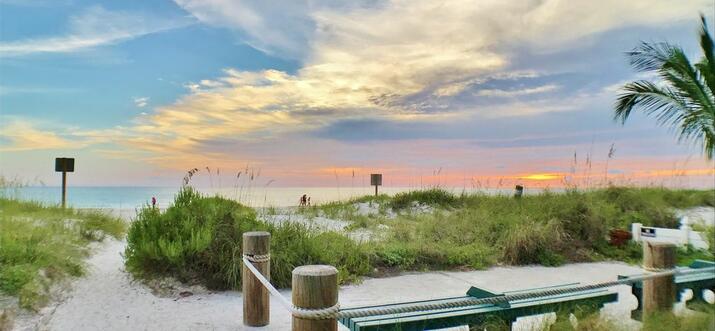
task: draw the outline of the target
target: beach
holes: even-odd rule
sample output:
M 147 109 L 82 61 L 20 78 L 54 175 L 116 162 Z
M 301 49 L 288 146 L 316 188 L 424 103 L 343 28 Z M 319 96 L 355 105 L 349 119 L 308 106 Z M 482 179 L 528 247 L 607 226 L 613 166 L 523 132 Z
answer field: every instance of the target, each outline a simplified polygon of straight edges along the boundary
M 242 294 L 236 291 L 212 292 L 199 287 L 190 288 L 173 282 L 160 294 L 125 271 L 123 257 L 127 242 L 109 239 L 94 246 L 94 252 L 87 262 L 88 274 L 84 277 L 75 279 L 63 291 L 62 299 L 52 303 L 38 314 L 21 314 L 16 322 L 16 330 L 245 330 L 288 330 L 291 323 L 290 314 L 271 297 L 271 325 L 260 328 L 249 328 L 242 325 Z M 639 267 L 620 262 L 599 262 L 570 264 L 558 267 L 531 266 L 497 267 L 476 271 L 406 272 L 394 277 L 366 278 L 359 283 L 340 287 L 339 298 L 342 307 L 373 305 L 465 295 L 470 286 L 488 289 L 496 293 L 508 291 L 573 283 L 587 284 L 614 280 L 620 275 L 636 274 L 644 271 Z M 605 318 L 636 326 L 640 323 L 630 320 L 630 311 L 636 308 L 637 302 L 627 285 L 609 289 L 618 293 L 618 301 L 605 306 L 601 313 Z M 553 317 L 536 316 L 518 319 L 513 330 L 529 330 L 542 326 L 545 318 Z M 132 219 L 134 211 L 114 209 L 111 213 L 128 221 Z M 285 298 L 290 298 L 290 289 L 280 291 Z
M 90 271 L 88 276 L 74 281 L 64 301 L 39 321 L 37 327 L 26 325 L 19 330 L 165 330 L 288 330 L 291 322 L 290 314 L 272 298 L 270 326 L 261 328 L 249 328 L 242 325 L 242 297 L 240 292 L 199 293 L 184 297 L 161 297 L 154 295 L 148 287 L 136 281 L 124 271 L 122 257 L 125 242 L 109 241 L 104 243 L 88 261 Z M 580 282 L 585 284 L 613 280 L 619 275 L 641 273 L 640 268 L 621 263 L 599 263 L 575 264 L 554 268 L 537 266 L 519 267 L 497 267 L 482 271 L 407 273 L 395 277 L 383 278 L 369 278 L 356 285 L 341 286 L 339 294 L 339 301 L 343 307 L 372 305 L 464 295 L 471 285 L 490 289 L 496 292 Z M 637 302 L 626 285 L 612 289 L 619 293 L 619 302 L 606 305 L 602 313 L 617 320 L 628 320 L 632 309 L 636 308 Z M 541 318 L 520 318 L 514 330 L 528 330 L 532 327 L 541 325 Z M 280 291 L 286 298 L 290 297 L 290 290 Z

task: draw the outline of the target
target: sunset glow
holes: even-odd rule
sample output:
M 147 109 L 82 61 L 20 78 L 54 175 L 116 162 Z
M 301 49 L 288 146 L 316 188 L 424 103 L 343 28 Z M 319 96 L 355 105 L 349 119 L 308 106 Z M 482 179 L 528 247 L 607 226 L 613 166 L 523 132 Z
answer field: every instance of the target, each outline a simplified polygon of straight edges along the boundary
M 538 181 L 549 180 L 563 179 L 566 175 L 558 174 L 533 174 L 529 175 L 523 176 L 518 177 L 519 179 L 534 180 Z
M 521 1 L 425 1 L 296 2 L 287 10 L 250 1 L 204 1 L 178 0 L 151 2 L 44 2 L 30 6 L 15 2 L 0 2 L 6 26 L 24 26 L 21 17 L 45 17 L 47 22 L 20 29 L 5 29 L 0 37 L 0 175 L 56 186 L 59 180 L 50 167 L 55 156 L 76 157 L 79 170 L 72 179 L 78 185 L 176 185 L 187 169 L 208 167 L 235 174 L 248 167 L 262 171 L 258 185 L 287 186 L 332 186 L 355 182 L 372 172 L 384 173 L 386 185 L 503 185 L 522 181 L 537 185 L 560 186 L 589 178 L 601 181 L 646 181 L 650 178 L 687 177 L 694 183 L 713 179 L 713 163 L 704 159 L 697 145 L 677 142 L 672 132 L 637 114 L 624 126 L 612 121 L 613 104 L 622 83 L 639 77 L 623 55 L 644 38 L 668 38 L 689 52 L 699 47 L 692 36 L 698 25 L 698 12 L 714 13 L 711 0 L 686 1 L 676 6 L 666 0 L 579 2 L 549 0 L 525 6 Z

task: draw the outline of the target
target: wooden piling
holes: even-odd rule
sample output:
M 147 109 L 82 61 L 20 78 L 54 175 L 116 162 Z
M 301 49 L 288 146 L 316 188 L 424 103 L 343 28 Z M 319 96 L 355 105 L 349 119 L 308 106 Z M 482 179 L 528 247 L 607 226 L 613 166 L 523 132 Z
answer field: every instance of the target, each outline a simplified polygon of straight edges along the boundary
M 265 326 L 269 324 L 270 317 L 269 292 L 244 264 L 242 270 L 243 310 L 243 323 L 247 326 Z M 247 232 L 243 234 L 243 254 L 252 257 L 263 257 L 266 261 L 252 262 L 253 266 L 267 279 L 270 280 L 270 260 L 265 258 L 270 254 L 270 233 L 266 232 Z
M 644 317 L 656 311 L 671 311 L 676 299 L 676 288 L 673 275 L 643 281 L 643 296 L 642 300 Z M 673 269 L 675 266 L 676 250 L 676 246 L 670 243 L 651 241 L 643 241 L 643 265 L 646 270 L 652 271 Z
M 295 268 L 292 273 L 292 299 L 293 305 L 300 308 L 313 309 L 322 309 L 331 307 L 338 303 L 337 270 L 333 266 L 322 265 L 309 265 Z M 292 331 L 337 331 L 337 319 L 306 319 L 294 316 L 292 317 Z

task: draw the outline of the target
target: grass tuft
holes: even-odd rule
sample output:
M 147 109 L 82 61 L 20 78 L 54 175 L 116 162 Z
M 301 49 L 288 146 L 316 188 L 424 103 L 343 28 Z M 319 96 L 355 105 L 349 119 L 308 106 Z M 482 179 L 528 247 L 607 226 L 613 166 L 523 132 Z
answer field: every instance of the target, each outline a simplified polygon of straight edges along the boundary
M 0 198 L 0 291 L 11 296 L 19 296 L 21 307 L 38 310 L 47 302 L 49 288 L 55 282 L 69 276 L 81 276 L 85 272 L 83 260 L 89 254 L 87 246 L 90 242 L 101 240 L 107 236 L 119 238 L 125 233 L 126 223 L 121 220 L 101 213 L 76 210 L 5 198 Z

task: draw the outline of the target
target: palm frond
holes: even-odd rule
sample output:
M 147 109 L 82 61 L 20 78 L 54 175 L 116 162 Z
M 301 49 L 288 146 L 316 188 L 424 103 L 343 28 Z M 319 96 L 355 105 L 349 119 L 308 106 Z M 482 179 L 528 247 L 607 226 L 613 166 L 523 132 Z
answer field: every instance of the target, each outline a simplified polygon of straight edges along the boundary
M 641 42 L 641 44 L 631 51 L 626 53 L 630 60 L 631 66 L 638 71 L 645 72 L 652 71 L 656 71 L 662 68 L 663 64 L 669 60 L 673 51 L 676 47 L 666 42 L 654 43 Z
M 710 90 L 711 94 L 715 93 L 715 48 L 713 40 L 708 30 L 705 19 L 701 14 L 701 21 L 702 21 L 700 33 L 700 44 L 704 56 L 702 60 L 695 65 L 705 81 Z
M 646 115 L 655 115 L 659 122 L 663 123 L 685 111 L 687 107 L 678 95 L 668 88 L 661 88 L 648 81 L 642 80 L 628 83 L 622 87 L 623 93 L 619 94 L 615 107 L 615 119 L 624 123 L 630 115 L 634 107 L 639 106 Z
M 698 71 L 690 62 L 683 50 L 679 48 L 674 48 L 671 53 L 671 58 L 664 62 L 662 66 L 658 71 L 662 79 L 680 92 L 679 93 L 689 104 L 698 106 L 707 110 L 715 107 L 710 88 L 705 83 Z
M 666 42 L 656 43 L 642 43 L 628 54 L 632 66 L 639 71 L 656 72 L 659 77 L 658 83 L 641 80 L 625 84 L 616 101 L 613 118 L 624 123 L 635 108 L 650 116 L 655 117 L 659 125 L 668 126 L 678 130 L 678 141 L 686 140 L 699 142 L 707 158 L 711 160 L 715 151 L 715 57 L 713 40 L 708 31 L 705 19 L 701 16 L 702 24 L 700 35 L 700 42 L 704 57 L 697 63 L 693 65 L 682 49 Z

